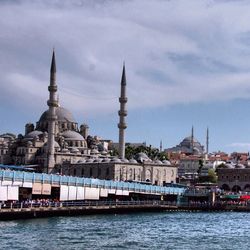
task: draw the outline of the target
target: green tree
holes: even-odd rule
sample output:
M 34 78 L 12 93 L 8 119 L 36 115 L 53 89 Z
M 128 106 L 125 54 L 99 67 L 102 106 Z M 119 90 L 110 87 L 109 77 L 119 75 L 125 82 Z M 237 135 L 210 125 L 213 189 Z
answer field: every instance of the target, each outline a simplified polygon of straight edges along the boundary
M 155 159 L 164 160 L 168 159 L 166 153 L 164 152 L 159 152 L 159 149 L 155 148 L 152 148 L 152 146 L 146 146 L 142 145 L 137 147 L 134 147 L 130 145 L 127 145 L 125 149 L 125 157 L 128 159 L 134 158 L 136 154 L 140 153 L 141 152 L 145 153 L 151 160 L 157 160 Z
M 216 183 L 218 178 L 214 169 L 209 169 L 208 172 L 208 181 L 214 183 Z
M 111 150 L 110 153 L 111 156 L 118 156 L 119 155 L 118 150 L 114 148 L 114 149 Z
M 203 168 L 204 163 L 202 159 L 200 159 L 199 162 L 199 167 L 197 171 L 198 174 L 202 173 L 201 172 L 202 166 Z

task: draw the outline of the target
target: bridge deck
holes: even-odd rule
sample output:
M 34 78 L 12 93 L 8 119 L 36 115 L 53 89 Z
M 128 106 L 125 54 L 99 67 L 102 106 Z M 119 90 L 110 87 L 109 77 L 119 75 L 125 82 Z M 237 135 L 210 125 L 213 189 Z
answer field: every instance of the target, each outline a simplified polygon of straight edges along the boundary
M 76 186 L 89 187 L 93 187 L 108 189 L 124 190 L 134 192 L 135 192 L 164 195 L 172 194 L 177 195 L 181 195 L 185 192 L 186 188 L 184 187 L 164 187 L 160 186 L 148 185 L 136 183 L 124 182 L 120 182 L 108 180 L 103 180 L 91 178 L 85 178 L 69 176 L 65 176 L 49 174 L 39 173 L 33 173 L 21 171 L 0 170 L 0 185 L 8 185 L 16 185 L 24 183 L 38 183 L 56 185 L 60 186 L 61 185 Z

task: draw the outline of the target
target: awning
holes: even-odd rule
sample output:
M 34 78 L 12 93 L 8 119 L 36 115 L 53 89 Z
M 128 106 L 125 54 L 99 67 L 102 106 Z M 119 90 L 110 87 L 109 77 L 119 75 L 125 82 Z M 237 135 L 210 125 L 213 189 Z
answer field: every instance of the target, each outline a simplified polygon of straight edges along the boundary
M 240 195 L 237 195 L 232 194 L 228 195 L 225 195 L 220 198 L 227 199 L 240 199 Z
M 250 195 L 244 195 L 240 196 L 240 199 L 243 200 L 250 200 Z

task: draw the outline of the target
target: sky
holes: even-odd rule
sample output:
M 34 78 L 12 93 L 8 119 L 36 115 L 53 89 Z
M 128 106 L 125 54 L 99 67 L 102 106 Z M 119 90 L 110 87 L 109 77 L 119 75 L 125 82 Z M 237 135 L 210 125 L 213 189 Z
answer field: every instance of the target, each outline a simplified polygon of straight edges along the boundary
M 118 141 L 118 116 L 121 73 L 124 60 L 126 65 L 128 108 L 126 142 L 145 142 L 158 148 L 162 139 L 164 149 L 181 143 L 182 139 L 191 134 L 191 127 L 194 126 L 195 137 L 204 145 L 208 126 L 210 139 L 209 151 L 244 152 L 250 151 L 250 1 L 246 0 L 126 0 L 15 0 L 11 1 L 1 0 L 0 7 L 0 133 L 11 132 L 16 134 L 24 133 L 24 127 L 27 122 L 35 123 L 47 108 L 49 74 L 52 51 L 55 47 L 57 70 L 57 80 L 60 105 L 71 111 L 79 124 L 88 123 L 91 135 L 98 135 L 103 138 Z

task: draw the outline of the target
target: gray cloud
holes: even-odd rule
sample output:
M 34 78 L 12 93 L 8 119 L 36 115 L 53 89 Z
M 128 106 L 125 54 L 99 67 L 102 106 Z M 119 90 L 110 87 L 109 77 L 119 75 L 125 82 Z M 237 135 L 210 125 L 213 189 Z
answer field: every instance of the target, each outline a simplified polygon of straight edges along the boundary
M 172 1 L 154 0 L 142 1 L 137 0 L 131 1 L 30 1 L 7 1 L 0 3 L 0 91 L 5 94 L 5 98 L 15 99 L 16 105 L 32 110 L 46 104 L 49 68 L 52 46 L 56 48 L 59 89 L 61 104 L 77 113 L 84 113 L 89 116 L 115 112 L 118 108 L 117 98 L 119 94 L 119 85 L 123 60 L 126 60 L 128 85 L 129 109 L 138 109 L 183 103 L 206 102 L 239 98 L 250 98 L 250 75 L 248 70 L 250 63 L 250 55 L 249 38 L 250 30 L 249 1 L 203 1 L 187 0 Z M 35 105 L 30 105 L 30 99 L 36 100 Z

